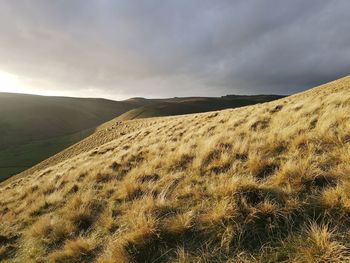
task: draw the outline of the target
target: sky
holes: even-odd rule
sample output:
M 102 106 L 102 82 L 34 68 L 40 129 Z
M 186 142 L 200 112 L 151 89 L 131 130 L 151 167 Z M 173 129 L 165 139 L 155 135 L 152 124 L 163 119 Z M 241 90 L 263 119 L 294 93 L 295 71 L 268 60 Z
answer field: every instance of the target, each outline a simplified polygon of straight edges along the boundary
M 350 0 L 344 0 L 196 0 L 36 0 L 0 0 L 0 91 L 53 95 L 123 99 L 132 97 L 215 96 L 230 94 L 292 94 L 350 74 Z

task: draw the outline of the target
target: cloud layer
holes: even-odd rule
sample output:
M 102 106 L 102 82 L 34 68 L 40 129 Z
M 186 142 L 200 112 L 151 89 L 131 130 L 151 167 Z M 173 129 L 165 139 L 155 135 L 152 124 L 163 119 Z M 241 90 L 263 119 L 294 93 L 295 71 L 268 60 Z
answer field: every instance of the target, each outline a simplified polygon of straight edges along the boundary
M 235 93 L 274 93 L 287 94 L 305 89 L 350 73 L 350 2 L 346 0 L 299 0 L 289 1 L 267 0 L 220 0 L 216 1 L 202 0 L 149 0 L 145 1 L 129 0 L 69 0 L 46 1 L 5 0 L 0 2 L 0 70 L 16 74 L 25 80 L 28 85 L 69 94 L 118 98 L 134 96 L 161 97 L 199 95 L 217 96 Z

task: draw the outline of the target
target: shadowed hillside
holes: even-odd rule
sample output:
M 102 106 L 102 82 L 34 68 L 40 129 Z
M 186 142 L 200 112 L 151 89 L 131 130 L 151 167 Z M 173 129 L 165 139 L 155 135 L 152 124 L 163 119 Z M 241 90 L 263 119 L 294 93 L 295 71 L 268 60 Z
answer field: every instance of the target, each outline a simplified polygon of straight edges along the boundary
M 135 102 L 119 102 L 102 99 L 94 99 L 59 97 L 52 97 L 18 94 L 4 93 L 0 93 L 0 181 L 9 176 L 24 170 L 75 143 L 91 134 L 97 126 L 133 108 L 146 105 Z
M 214 112 L 118 122 L 105 126 L 73 148 L 80 153 L 53 163 L 49 168 L 40 169 L 0 187 L 1 202 L 0 209 L 0 257 L 5 262 L 230 262 L 350 262 L 350 176 L 350 76 L 341 79 L 299 94 L 268 103 Z
M 220 98 L 192 97 L 194 98 L 180 98 L 166 99 L 157 103 L 156 102 L 150 105 L 131 110 L 121 115 L 116 119 L 121 121 L 126 120 L 145 118 L 161 116 L 166 116 L 179 115 L 204 112 L 219 110 L 230 108 L 234 108 L 266 102 L 282 98 L 284 96 L 272 95 L 266 95 L 244 96 L 228 95 L 230 96 L 224 96 Z

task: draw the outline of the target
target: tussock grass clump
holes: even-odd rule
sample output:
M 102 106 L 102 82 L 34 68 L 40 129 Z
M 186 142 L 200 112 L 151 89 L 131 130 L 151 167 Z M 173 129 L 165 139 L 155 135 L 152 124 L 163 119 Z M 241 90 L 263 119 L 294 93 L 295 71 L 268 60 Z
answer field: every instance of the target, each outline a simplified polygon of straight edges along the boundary
M 51 254 L 48 260 L 51 262 L 63 263 L 74 262 L 89 262 L 93 261 L 96 255 L 96 250 L 99 248 L 95 240 L 91 238 L 90 239 L 78 238 L 74 240 L 70 240 L 66 241 L 62 250 L 55 252 Z
M 88 198 L 92 198 L 88 195 L 84 196 L 83 195 L 79 195 L 72 198 L 68 203 L 65 208 L 66 213 L 62 215 L 67 222 L 67 223 L 71 224 L 76 232 L 84 232 L 88 231 L 92 228 L 94 223 L 103 209 L 105 202 L 93 199 L 86 199 Z
M 286 239 L 282 241 L 282 246 L 274 250 L 270 255 L 268 252 L 263 261 L 282 262 L 320 263 L 323 262 L 346 262 L 350 259 L 348 250 L 344 244 L 340 242 L 335 230 L 324 224 L 320 224 L 310 223 L 302 228 L 299 232 L 287 237 Z
M 350 140 L 350 78 L 347 77 L 311 90 L 273 102 L 218 112 L 120 122 L 108 131 L 115 134 L 98 133 L 77 145 L 82 154 L 53 166 L 44 171 L 38 171 L 0 188 L 2 198 L 0 209 L 0 259 L 6 262 L 130 262 L 295 262 L 350 262 Z M 96 140 L 100 143 L 97 148 L 83 153 L 96 144 Z

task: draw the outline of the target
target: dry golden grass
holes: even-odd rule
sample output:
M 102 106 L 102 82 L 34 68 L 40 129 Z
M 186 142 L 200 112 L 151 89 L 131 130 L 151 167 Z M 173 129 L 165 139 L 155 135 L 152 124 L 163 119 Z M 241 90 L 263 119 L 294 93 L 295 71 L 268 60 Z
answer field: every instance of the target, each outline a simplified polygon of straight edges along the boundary
M 5 262 L 242 262 L 350 262 L 350 77 L 346 77 L 303 93 L 272 102 L 237 109 L 191 115 L 148 119 L 112 124 L 69 150 L 58 159 L 50 159 L 41 170 L 39 166 L 26 176 L 0 186 L 0 259 Z

